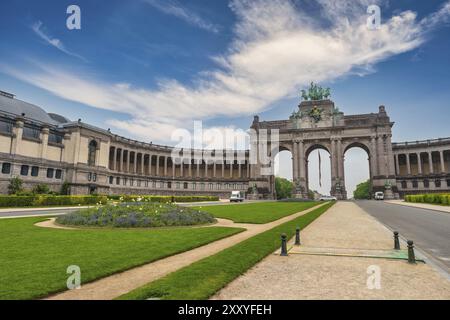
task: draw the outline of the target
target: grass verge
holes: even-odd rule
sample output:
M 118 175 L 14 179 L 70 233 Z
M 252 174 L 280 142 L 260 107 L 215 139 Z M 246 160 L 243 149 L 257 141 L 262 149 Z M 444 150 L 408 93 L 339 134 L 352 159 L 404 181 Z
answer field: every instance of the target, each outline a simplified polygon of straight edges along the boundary
M 274 221 L 289 215 L 308 209 L 317 205 L 317 202 L 263 202 L 259 203 L 254 203 L 234 205 L 203 206 L 196 207 L 197 209 L 208 212 L 218 218 L 222 218 L 231 220 L 237 223 L 249 223 L 262 224 Z
M 198 228 L 184 227 L 180 228 L 150 229 L 126 229 L 122 230 L 114 229 L 62 230 L 37 227 L 33 225 L 46 219 L 33 217 L 29 218 L 5 219 L 0 220 L 0 242 L 2 246 L 0 254 L 0 300 L 11 299 L 32 299 L 44 297 L 54 293 L 66 290 L 66 281 L 69 276 L 66 272 L 68 266 L 75 265 L 80 267 L 82 284 L 122 271 L 201 246 L 243 231 L 243 229 L 218 227 Z
M 233 280 L 244 273 L 250 268 L 268 255 L 274 252 L 280 245 L 280 234 L 285 233 L 290 237 L 294 236 L 296 226 L 303 228 L 313 221 L 330 208 L 335 203 L 329 203 L 302 216 L 246 240 L 236 245 L 209 257 L 203 259 L 144 286 L 130 292 L 118 298 L 124 300 L 141 300 L 151 298 L 158 298 L 166 300 L 202 300 L 207 299 Z

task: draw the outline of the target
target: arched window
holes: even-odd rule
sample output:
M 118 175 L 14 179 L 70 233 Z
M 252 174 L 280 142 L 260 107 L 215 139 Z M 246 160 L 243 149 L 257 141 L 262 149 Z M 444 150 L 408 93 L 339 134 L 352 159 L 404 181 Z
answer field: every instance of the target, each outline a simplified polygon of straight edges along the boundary
M 94 140 L 93 140 L 89 143 L 88 156 L 88 165 L 91 166 L 95 166 L 96 162 L 96 156 L 97 146 L 97 142 Z

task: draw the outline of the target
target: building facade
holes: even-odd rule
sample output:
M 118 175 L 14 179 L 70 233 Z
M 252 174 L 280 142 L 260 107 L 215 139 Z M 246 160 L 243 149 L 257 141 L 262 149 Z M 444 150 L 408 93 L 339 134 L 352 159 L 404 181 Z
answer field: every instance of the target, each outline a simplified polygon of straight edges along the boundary
M 450 191 L 450 138 L 410 143 L 391 143 L 393 125 L 383 106 L 379 108 L 378 113 L 346 116 L 334 107 L 334 102 L 327 100 L 302 102 L 297 113 L 288 120 L 262 122 L 257 115 L 251 127 L 256 134 L 249 150 L 186 150 L 136 141 L 116 135 L 111 132 L 85 123 L 80 120 L 73 122 L 60 115 L 46 113 L 42 108 L 17 99 L 14 95 L 0 91 L 0 193 L 6 194 L 11 177 L 21 177 L 27 190 L 38 184 L 45 183 L 54 191 L 59 191 L 65 181 L 69 185 L 71 194 L 107 194 L 214 195 L 227 198 L 233 189 L 245 191 L 255 198 L 275 198 L 273 169 L 263 170 L 267 166 L 273 168 L 274 157 L 279 151 L 288 150 L 292 153 L 293 171 L 297 197 L 306 198 L 308 190 L 308 154 L 319 148 L 330 152 L 332 184 L 331 193 L 341 199 L 346 199 L 344 163 L 346 151 L 353 147 L 361 147 L 368 153 L 373 191 L 383 190 L 391 197 L 397 197 L 409 193 Z M 261 132 L 275 130 L 279 133 L 277 148 Z M 258 156 L 253 159 L 252 154 L 260 154 L 261 145 L 266 145 L 269 162 L 262 162 Z

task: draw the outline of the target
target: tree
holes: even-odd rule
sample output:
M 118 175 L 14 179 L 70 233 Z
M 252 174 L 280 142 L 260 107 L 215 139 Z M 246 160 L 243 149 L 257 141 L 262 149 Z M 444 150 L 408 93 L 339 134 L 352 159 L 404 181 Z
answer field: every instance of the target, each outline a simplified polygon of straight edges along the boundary
M 361 183 L 357 185 L 356 189 L 353 194 L 355 199 L 370 199 L 370 188 L 371 190 L 370 180 L 366 180 L 368 181 Z
M 276 177 L 275 180 L 275 185 L 277 197 L 277 199 L 284 199 L 292 197 L 292 193 L 294 188 L 294 184 L 290 181 L 286 179 L 280 177 Z
M 11 194 L 16 194 L 23 191 L 23 181 L 18 177 L 14 177 L 10 180 L 10 184 L 8 186 L 8 193 Z

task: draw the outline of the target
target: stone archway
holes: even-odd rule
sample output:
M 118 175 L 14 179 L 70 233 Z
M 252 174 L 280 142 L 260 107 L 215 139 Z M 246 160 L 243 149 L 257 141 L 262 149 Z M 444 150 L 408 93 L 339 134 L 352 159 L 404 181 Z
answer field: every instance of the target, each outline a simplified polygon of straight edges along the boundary
M 279 146 L 289 146 L 293 156 L 293 179 L 295 183 L 295 198 L 307 198 L 308 194 L 307 173 L 307 154 L 311 147 L 319 145 L 327 149 L 330 154 L 332 183 L 331 194 L 340 199 L 347 199 L 345 184 L 344 159 L 345 151 L 352 146 L 360 146 L 369 153 L 370 163 L 370 174 L 374 191 L 384 191 L 386 199 L 393 198 L 398 195 L 396 183 L 395 168 L 391 139 L 392 135 L 391 131 L 393 124 L 387 114 L 384 106 L 380 106 L 377 113 L 347 116 L 336 108 L 333 101 L 327 99 L 323 100 L 302 101 L 298 107 L 298 111 L 293 113 L 289 120 L 267 121 L 260 121 L 256 115 L 251 128 L 256 133 L 253 137 L 252 146 L 257 145 L 261 142 L 268 143 L 268 141 L 260 141 L 267 138 L 267 132 L 277 130 L 279 135 Z M 273 190 L 271 184 L 273 179 L 261 173 L 261 166 L 256 156 L 256 162 L 252 164 L 252 174 L 250 178 L 250 183 L 256 182 L 260 188 L 266 186 L 268 190 Z

